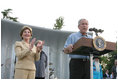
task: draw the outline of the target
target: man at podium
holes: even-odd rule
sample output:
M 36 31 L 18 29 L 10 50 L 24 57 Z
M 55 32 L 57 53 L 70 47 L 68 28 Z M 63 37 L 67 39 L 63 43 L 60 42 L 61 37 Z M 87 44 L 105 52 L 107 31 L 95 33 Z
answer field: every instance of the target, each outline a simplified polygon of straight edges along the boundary
M 69 56 L 71 59 L 69 64 L 70 74 L 70 79 L 90 79 L 90 67 L 89 56 L 79 55 L 78 56 L 78 52 L 77 54 L 69 54 Z M 88 26 L 88 21 L 85 19 L 80 19 L 78 23 L 78 29 L 81 30 L 75 33 L 73 33 L 70 35 L 69 36 L 66 41 L 64 47 L 64 53 L 71 53 L 73 48 L 73 46 L 79 39 L 83 37 L 88 38 L 92 38 L 92 36 L 87 34 Z

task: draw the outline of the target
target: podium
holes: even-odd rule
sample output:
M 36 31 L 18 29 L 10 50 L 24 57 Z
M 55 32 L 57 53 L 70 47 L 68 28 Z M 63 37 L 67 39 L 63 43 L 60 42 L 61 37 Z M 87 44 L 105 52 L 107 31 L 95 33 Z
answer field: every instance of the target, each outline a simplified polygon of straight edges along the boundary
M 103 51 L 99 51 L 94 48 L 93 43 L 93 39 L 85 38 L 84 37 L 80 39 L 73 45 L 73 50 L 72 54 L 77 53 L 75 54 L 84 55 L 90 55 L 90 52 L 94 54 L 92 55 L 102 55 L 112 51 L 116 50 L 116 43 L 106 41 L 106 47 Z M 96 54 L 96 52 L 97 52 L 97 53 Z
M 80 39 L 73 45 L 73 49 L 72 53 L 69 54 L 74 54 L 83 55 L 90 56 L 90 77 L 92 80 L 93 76 L 93 55 L 98 55 L 99 56 L 113 51 L 116 50 L 116 43 L 106 41 L 106 47 L 103 51 L 99 51 L 95 48 L 93 43 L 93 39 L 85 38 L 84 37 Z

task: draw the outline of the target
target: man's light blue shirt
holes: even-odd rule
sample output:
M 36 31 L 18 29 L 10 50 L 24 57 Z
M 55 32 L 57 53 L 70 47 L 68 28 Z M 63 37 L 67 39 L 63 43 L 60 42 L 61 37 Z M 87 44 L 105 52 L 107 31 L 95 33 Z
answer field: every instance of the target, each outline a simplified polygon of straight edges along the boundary
M 87 34 L 86 35 L 82 35 L 80 32 L 80 31 L 76 33 L 72 33 L 71 36 L 70 34 L 66 41 L 64 47 L 64 48 L 68 47 L 68 45 L 72 44 L 73 45 L 81 38 L 83 37 L 88 38 L 92 38 L 92 36 Z M 70 58 L 78 58 L 83 59 L 88 58 L 90 57 L 82 55 L 74 54 L 69 54 Z

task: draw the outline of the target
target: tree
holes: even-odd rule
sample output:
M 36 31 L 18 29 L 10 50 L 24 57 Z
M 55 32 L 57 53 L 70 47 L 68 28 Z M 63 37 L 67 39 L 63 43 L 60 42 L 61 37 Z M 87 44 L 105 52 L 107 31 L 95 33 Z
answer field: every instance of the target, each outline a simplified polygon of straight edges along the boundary
M 54 25 L 53 29 L 58 30 L 60 30 L 64 24 L 64 20 L 63 22 L 64 18 L 62 17 L 58 17 L 60 18 L 56 19 L 56 23 Z
M 10 12 L 13 10 L 11 9 L 7 9 L 1 12 L 3 16 L 3 19 L 6 19 L 11 20 L 15 22 L 19 22 L 16 20 L 19 18 L 15 17 L 12 17 L 8 15 L 13 12 Z
M 8 18 L 8 14 L 11 13 L 12 9 L 9 9 L 5 10 L 1 12 L 3 15 L 3 19 L 7 18 L 6 19 Z
M 114 51 L 109 53 L 108 52 L 107 56 L 102 56 L 100 57 L 100 61 L 102 65 L 103 69 L 103 73 L 105 73 L 106 69 L 107 71 L 108 69 L 110 74 L 111 72 L 112 67 L 114 64 L 115 59 L 117 59 L 117 50 Z

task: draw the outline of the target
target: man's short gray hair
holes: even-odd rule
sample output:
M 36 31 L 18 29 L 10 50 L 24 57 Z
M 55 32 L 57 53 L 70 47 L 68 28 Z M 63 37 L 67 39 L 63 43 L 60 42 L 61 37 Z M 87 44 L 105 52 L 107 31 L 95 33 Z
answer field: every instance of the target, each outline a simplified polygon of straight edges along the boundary
M 84 20 L 89 21 L 83 18 L 78 21 L 78 26 L 79 26 L 81 21 Z

